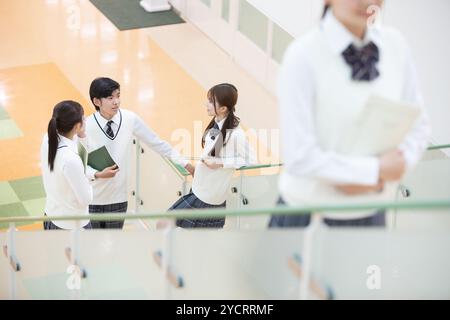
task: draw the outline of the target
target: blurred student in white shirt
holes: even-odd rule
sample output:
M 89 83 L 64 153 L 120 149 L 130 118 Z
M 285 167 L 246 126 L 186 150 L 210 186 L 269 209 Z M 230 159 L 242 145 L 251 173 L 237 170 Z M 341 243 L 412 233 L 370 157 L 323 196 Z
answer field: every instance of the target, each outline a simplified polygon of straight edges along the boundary
M 394 199 L 390 186 L 401 179 L 405 172 L 418 162 L 426 148 L 430 132 L 427 115 L 424 110 L 416 71 L 410 50 L 403 36 L 397 31 L 384 26 L 371 25 L 373 8 L 381 8 L 383 0 L 326 0 L 323 19 L 318 27 L 293 42 L 286 52 L 280 73 L 278 92 L 280 110 L 282 149 L 285 166 L 279 182 L 280 199 L 278 203 L 282 205 L 299 206 L 315 203 L 330 204 L 333 200 L 328 200 L 323 190 L 331 189 L 344 201 L 350 202 L 359 197 L 364 198 L 362 202 Z M 399 146 L 380 154 L 368 155 L 350 155 L 339 152 L 339 147 L 357 120 L 370 95 L 377 95 L 393 101 L 405 102 L 420 108 L 421 112 L 413 127 Z M 368 212 L 325 213 L 325 223 L 330 226 L 385 226 L 385 211 Z M 301 215 L 287 216 L 273 216 L 268 227 L 303 227 L 309 224 L 310 213 Z

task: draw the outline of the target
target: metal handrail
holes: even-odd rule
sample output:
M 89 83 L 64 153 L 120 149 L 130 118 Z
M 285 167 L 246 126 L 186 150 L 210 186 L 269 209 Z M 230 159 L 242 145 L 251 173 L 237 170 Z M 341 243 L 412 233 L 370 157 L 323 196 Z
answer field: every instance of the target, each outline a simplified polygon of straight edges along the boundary
M 109 214 L 82 216 L 36 216 L 18 217 L 16 216 L 0 218 L 0 223 L 25 222 L 45 221 L 82 220 L 88 219 L 92 221 L 105 220 L 113 221 L 118 220 L 145 219 L 189 218 L 197 217 L 202 218 L 225 216 L 231 217 L 238 216 L 279 215 L 291 215 L 304 214 L 312 212 L 318 213 L 323 212 L 327 212 L 354 211 L 376 209 L 417 210 L 421 209 L 442 210 L 448 210 L 445 212 L 450 213 L 450 199 L 441 199 L 443 200 L 423 201 L 411 201 L 406 203 L 390 202 L 384 202 L 361 204 L 346 204 L 330 205 L 302 206 L 296 207 L 282 206 L 266 208 L 234 210 L 220 209 L 177 210 L 168 212 L 160 212 L 137 214 Z
M 274 164 L 262 164 L 256 165 L 246 166 L 236 169 L 238 171 L 252 170 L 257 169 L 273 167 L 280 167 L 284 165 L 283 163 L 278 163 Z M 189 176 L 190 174 L 187 170 L 180 165 L 168 159 L 167 158 L 167 162 L 180 174 L 184 177 Z M 450 144 L 443 144 L 441 145 L 434 145 L 430 146 L 425 150 L 429 151 L 450 148 Z
M 427 150 L 431 150 L 442 149 L 450 148 L 450 144 L 445 144 L 441 145 L 433 145 L 428 147 Z

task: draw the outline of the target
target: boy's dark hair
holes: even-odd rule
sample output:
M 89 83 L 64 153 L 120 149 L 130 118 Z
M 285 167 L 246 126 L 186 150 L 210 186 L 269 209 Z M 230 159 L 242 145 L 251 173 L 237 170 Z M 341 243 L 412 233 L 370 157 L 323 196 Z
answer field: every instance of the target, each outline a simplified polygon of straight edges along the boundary
M 104 77 L 100 77 L 93 80 L 90 86 L 89 92 L 91 101 L 94 105 L 95 108 L 98 112 L 99 108 L 94 104 L 94 98 L 98 98 L 98 99 L 110 97 L 115 90 L 120 89 L 120 84 L 117 82 L 109 78 Z

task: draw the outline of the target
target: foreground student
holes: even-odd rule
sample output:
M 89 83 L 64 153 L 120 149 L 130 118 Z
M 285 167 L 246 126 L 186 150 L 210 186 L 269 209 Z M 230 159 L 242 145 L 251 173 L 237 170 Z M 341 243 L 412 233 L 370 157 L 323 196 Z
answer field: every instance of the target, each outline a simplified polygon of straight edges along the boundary
M 280 199 L 279 204 L 302 206 L 324 195 L 322 190 L 335 189 L 343 200 L 350 200 L 362 195 L 369 196 L 372 202 L 391 196 L 385 187 L 388 183 L 400 180 L 406 170 L 411 168 L 417 163 L 426 147 L 430 132 L 426 113 L 422 110 L 413 127 L 402 142 L 391 150 L 371 155 L 341 153 L 340 149 L 369 97 L 375 95 L 394 101 L 406 102 L 421 108 L 423 104 L 415 68 L 409 48 L 401 34 L 391 28 L 367 26 L 371 20 L 369 5 L 382 6 L 382 0 L 327 0 L 323 20 L 319 27 L 294 42 L 288 49 L 281 69 L 278 87 L 278 94 L 280 109 L 282 149 L 285 166 L 279 182 Z M 385 211 L 361 213 L 330 213 L 325 215 L 325 223 L 331 226 L 385 226 Z M 301 227 L 309 224 L 310 214 L 285 216 L 272 216 L 269 227 Z M 327 200 L 322 200 L 321 204 L 328 204 Z

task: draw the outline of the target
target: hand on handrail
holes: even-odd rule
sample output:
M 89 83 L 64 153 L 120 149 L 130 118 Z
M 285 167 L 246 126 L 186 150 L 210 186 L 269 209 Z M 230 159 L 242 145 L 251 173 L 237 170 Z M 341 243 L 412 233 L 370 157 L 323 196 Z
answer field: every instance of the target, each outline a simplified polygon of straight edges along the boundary
M 190 163 L 189 163 L 184 167 L 193 177 L 195 173 L 195 167 Z

